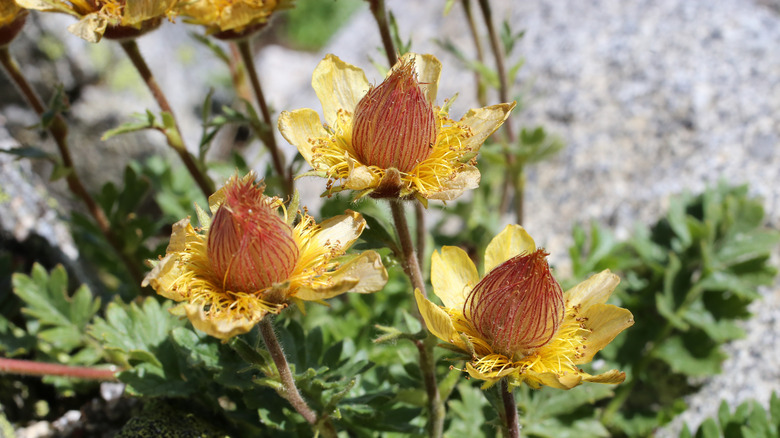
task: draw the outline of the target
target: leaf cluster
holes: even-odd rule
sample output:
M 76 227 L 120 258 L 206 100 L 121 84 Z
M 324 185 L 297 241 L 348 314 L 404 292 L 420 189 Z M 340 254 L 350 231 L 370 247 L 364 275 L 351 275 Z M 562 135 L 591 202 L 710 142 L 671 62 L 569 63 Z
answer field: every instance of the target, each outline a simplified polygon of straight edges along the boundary
M 670 198 L 669 213 L 648 230 L 638 228 L 630 239 L 620 243 L 604 228 L 593 225 L 588 236 L 581 227 L 574 230 L 575 245 L 570 250 L 575 278 L 584 278 L 591 273 L 606 269 L 616 270 L 624 281 L 616 294 L 622 305 L 633 312 L 636 323 L 601 353 L 608 366 L 628 370 L 629 378 L 617 390 L 617 395 L 605 408 L 602 419 L 616 433 L 642 437 L 654 428 L 667 422 L 685 408 L 679 397 L 696 389 L 695 380 L 718 373 L 726 356 L 722 349 L 723 344 L 744 335 L 737 321 L 749 317 L 748 305 L 759 297 L 758 286 L 771 284 L 777 270 L 769 264 L 770 255 L 780 241 L 780 232 L 763 228 L 764 212 L 760 201 L 750 196 L 747 187 L 731 187 L 723 183 L 697 196 L 683 195 Z
M 747 401 L 740 404 L 732 413 L 726 400 L 722 401 L 718 410 L 717 418 L 709 418 L 702 423 L 699 428 L 692 433 L 686 424 L 678 437 L 683 438 L 777 438 L 780 434 L 780 397 L 774 392 L 770 399 L 768 411 L 757 401 Z

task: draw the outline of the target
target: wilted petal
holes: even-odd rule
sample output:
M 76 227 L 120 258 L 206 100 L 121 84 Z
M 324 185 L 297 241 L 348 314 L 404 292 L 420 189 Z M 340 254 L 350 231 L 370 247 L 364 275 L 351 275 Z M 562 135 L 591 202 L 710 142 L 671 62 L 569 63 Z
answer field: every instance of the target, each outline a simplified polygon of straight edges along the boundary
M 516 102 L 510 103 L 503 103 L 482 108 L 469 110 L 459 122 L 459 124 L 470 126 L 473 136 L 464 139 L 465 146 L 475 151 L 479 149 L 483 142 L 499 128 L 508 117 L 512 109 L 516 106 Z
M 601 374 L 593 375 L 585 374 L 583 378 L 584 381 L 597 383 L 608 384 L 617 384 L 621 383 L 625 380 L 626 376 L 625 372 L 618 371 L 618 370 L 613 369 Z
M 327 137 L 327 133 L 323 127 L 319 116 L 316 111 L 307 108 L 291 111 L 284 111 L 280 114 L 278 122 L 278 128 L 285 139 L 291 144 L 295 146 L 307 162 L 313 166 L 312 160 L 314 143 L 313 140 L 317 138 Z
M 481 177 L 479 170 L 475 167 L 470 165 L 466 165 L 455 174 L 454 178 L 442 182 L 440 191 L 434 192 L 427 196 L 428 199 L 437 200 L 448 201 L 456 199 L 466 190 L 478 188 Z
M 317 240 L 322 244 L 327 244 L 332 248 L 339 250 L 343 250 L 347 248 L 360 236 L 366 225 L 366 223 L 361 214 L 348 209 L 345 215 L 337 216 L 323 221 L 320 225 L 321 229 L 316 236 Z
M 305 301 L 315 301 L 327 299 L 341 294 L 345 292 L 366 293 L 371 293 L 382 289 L 387 282 L 388 278 L 387 272 L 382 264 L 380 255 L 373 251 L 366 251 L 343 265 L 334 272 L 326 274 L 330 280 L 329 285 L 302 286 L 294 296 Z
M 466 252 L 459 247 L 445 246 L 441 248 L 441 253 L 434 251 L 431 262 L 431 280 L 434 292 L 442 301 L 445 308 L 458 308 L 462 307 L 468 293 L 479 281 L 479 276 L 476 268 Z
M 536 249 L 535 242 L 522 226 L 513 224 L 509 224 L 500 233 L 493 238 L 486 248 L 484 272 L 487 274 L 497 266 L 518 255 L 526 253 L 533 253 Z
M 335 126 L 337 113 L 339 109 L 353 112 L 357 104 L 369 89 L 369 83 L 363 71 L 356 67 L 344 62 L 334 55 L 329 54 L 316 66 L 312 79 L 312 85 L 321 103 L 325 120 L 330 126 Z
M 96 13 L 92 13 L 85 16 L 77 22 L 68 26 L 68 31 L 77 36 L 91 43 L 98 43 L 101 39 L 109 23 L 106 18 Z
M 402 62 L 413 58 L 418 81 L 422 88 L 427 99 L 430 103 L 435 104 L 438 86 L 442 68 L 442 64 L 435 56 L 428 54 L 407 53 L 401 58 Z
M 195 328 L 219 339 L 228 339 L 237 335 L 249 332 L 268 312 L 259 308 L 252 312 L 245 312 L 239 316 L 235 315 L 215 315 L 208 312 L 204 309 L 202 305 L 191 303 L 182 304 L 187 317 Z

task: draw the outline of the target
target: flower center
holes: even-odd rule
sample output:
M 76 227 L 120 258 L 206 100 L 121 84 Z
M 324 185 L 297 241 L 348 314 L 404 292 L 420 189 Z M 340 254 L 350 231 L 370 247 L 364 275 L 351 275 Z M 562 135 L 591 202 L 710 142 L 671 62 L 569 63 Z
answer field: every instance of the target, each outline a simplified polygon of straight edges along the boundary
M 358 159 L 364 164 L 377 166 L 384 169 L 393 167 L 402 172 L 410 172 L 417 164 L 430 156 L 436 139 L 437 129 L 435 116 L 432 105 L 426 98 L 417 81 L 412 62 L 402 61 L 380 85 L 371 88 L 368 92 L 358 103 L 355 109 L 352 138 L 352 145 Z
M 276 283 L 284 282 L 291 275 L 299 256 L 299 249 L 293 238 L 291 227 L 279 216 L 267 197 L 263 196 L 263 188 L 257 186 L 251 181 L 241 182 L 237 178 L 228 183 L 225 188 L 225 200 L 214 215 L 208 234 L 207 249 L 213 272 L 220 280 L 225 290 L 251 293 L 264 290 Z
M 464 317 L 470 321 L 479 335 L 489 343 L 494 351 L 504 355 L 513 360 L 517 360 L 550 342 L 563 321 L 565 308 L 562 289 L 551 273 L 546 258 L 547 254 L 542 248 L 533 253 L 516 256 L 495 268 L 482 279 L 469 294 L 464 305 Z

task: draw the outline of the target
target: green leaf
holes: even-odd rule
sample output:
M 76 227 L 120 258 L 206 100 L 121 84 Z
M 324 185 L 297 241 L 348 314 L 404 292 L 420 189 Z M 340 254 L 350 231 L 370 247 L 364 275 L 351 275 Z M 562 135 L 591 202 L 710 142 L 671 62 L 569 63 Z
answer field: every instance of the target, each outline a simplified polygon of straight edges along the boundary
M 712 349 L 706 357 L 697 357 L 691 354 L 690 350 L 683 342 L 681 336 L 675 336 L 662 341 L 654 353 L 653 356 L 665 362 L 671 367 L 674 372 L 682 373 L 689 376 L 705 376 L 719 373 L 721 369 L 720 364 L 725 358 L 725 355 L 716 349 Z
M 8 149 L 0 149 L 0 153 L 4 153 L 16 156 L 20 158 L 39 159 L 47 159 L 55 161 L 57 159 L 56 155 L 51 154 L 47 152 L 40 148 L 31 146 L 24 146 Z
M 147 110 L 144 114 L 136 113 L 131 116 L 136 120 L 132 122 L 127 122 L 115 128 L 108 130 L 101 136 L 101 140 L 105 141 L 117 135 L 149 129 L 159 129 L 163 126 L 158 123 L 154 114 L 151 111 Z
M 100 299 L 93 297 L 87 286 L 81 286 L 72 297 L 68 297 L 67 290 L 68 280 L 65 268 L 59 265 L 49 275 L 42 266 L 37 263 L 33 266 L 31 276 L 17 273 L 13 275 L 13 286 L 14 292 L 26 304 L 21 311 L 29 317 L 33 318 L 40 327 L 38 337 L 42 340 L 63 351 L 67 352 L 83 344 L 83 338 L 81 334 L 92 317 L 100 307 Z
M 101 342 L 106 349 L 116 353 L 115 359 L 129 368 L 131 361 L 147 362 L 159 368 L 163 365 L 156 357 L 160 347 L 174 328 L 183 326 L 185 322 L 169 313 L 170 303 L 159 304 L 153 297 L 147 297 L 139 306 L 134 302 L 128 305 L 117 301 L 111 303 L 107 306 L 104 318 L 97 317 L 92 325 L 87 330 L 88 334 Z
M 717 424 L 713 419 L 709 418 L 703 422 L 696 435 L 697 438 L 720 438 L 721 434 Z

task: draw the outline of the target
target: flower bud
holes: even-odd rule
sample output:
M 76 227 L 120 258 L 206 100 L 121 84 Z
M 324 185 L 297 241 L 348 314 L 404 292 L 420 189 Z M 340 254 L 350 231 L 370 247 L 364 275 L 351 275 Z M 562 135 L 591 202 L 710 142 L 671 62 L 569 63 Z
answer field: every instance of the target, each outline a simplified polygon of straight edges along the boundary
M 472 324 L 481 337 L 489 342 L 494 351 L 516 360 L 549 343 L 557 331 L 563 319 L 565 306 L 561 287 L 551 274 L 546 258 L 547 254 L 542 248 L 532 253 L 521 254 L 507 261 L 492 270 L 470 292 L 464 304 L 464 315 Z
M 279 216 L 267 197 L 263 196 L 263 188 L 254 185 L 253 181 L 241 181 L 236 178 L 224 187 L 225 200 L 219 207 L 213 218 L 208 234 L 207 251 L 213 272 L 227 291 L 252 293 L 267 288 L 288 278 L 292 272 L 299 256 L 299 250 L 293 237 L 291 227 Z
M 410 172 L 415 165 L 429 156 L 435 143 L 437 132 L 436 120 L 432 105 L 426 98 L 417 81 L 413 62 L 404 62 L 395 68 L 381 84 L 371 88 L 368 92 L 358 103 L 355 109 L 352 137 L 352 145 L 357 158 L 364 164 L 377 166 L 384 169 L 393 167 L 402 172 Z

